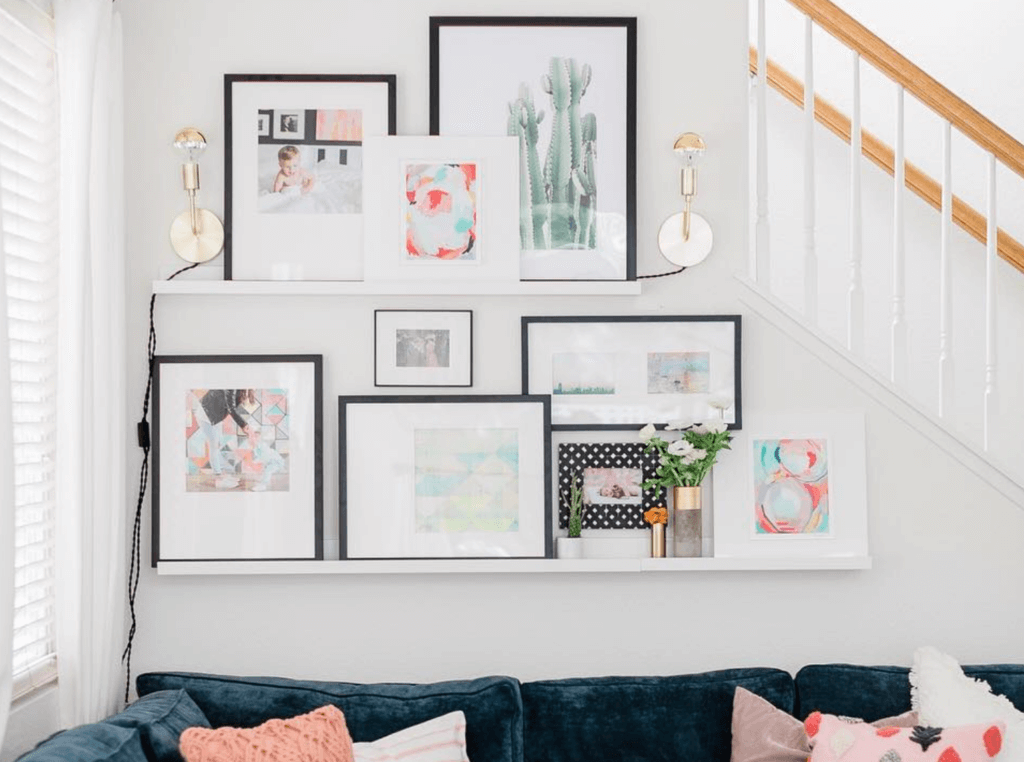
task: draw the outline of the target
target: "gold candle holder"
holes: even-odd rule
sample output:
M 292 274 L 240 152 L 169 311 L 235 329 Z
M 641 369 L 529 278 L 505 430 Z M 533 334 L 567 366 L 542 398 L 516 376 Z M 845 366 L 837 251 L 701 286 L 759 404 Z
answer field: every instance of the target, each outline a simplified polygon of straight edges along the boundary
M 662 558 L 666 557 L 666 525 L 659 523 L 652 525 L 652 539 L 651 558 Z

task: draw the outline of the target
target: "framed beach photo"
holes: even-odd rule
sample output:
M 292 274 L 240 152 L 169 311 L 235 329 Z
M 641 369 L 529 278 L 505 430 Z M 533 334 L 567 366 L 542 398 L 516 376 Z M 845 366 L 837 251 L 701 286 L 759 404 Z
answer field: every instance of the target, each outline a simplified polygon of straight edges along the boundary
M 200 356 L 159 356 L 155 359 L 153 382 L 153 434 L 152 563 L 204 560 L 322 560 L 322 359 L 320 355 Z
M 517 282 L 519 278 L 519 259 L 516 239 L 518 186 L 517 145 L 512 137 L 480 138 L 389 137 L 366 140 L 366 227 L 365 280 L 413 282 L 459 280 Z
M 430 21 L 431 134 L 446 136 L 514 136 L 518 147 L 521 194 L 516 201 L 522 280 L 632 280 L 636 278 L 636 18 L 582 17 L 432 17 Z
M 375 387 L 467 387 L 472 386 L 473 345 L 472 310 L 375 310 Z
M 225 74 L 225 280 L 361 280 L 363 263 L 364 169 L 364 143 L 367 138 L 395 134 L 396 75 L 303 75 Z
M 552 555 L 550 400 L 545 396 L 482 395 L 478 396 L 385 396 L 339 397 L 339 446 L 341 555 L 343 559 L 456 558 L 546 558 Z
M 737 315 L 690 316 L 641 315 L 584 317 L 522 317 L 522 386 L 524 394 L 552 394 L 552 421 L 554 430 L 636 430 L 648 423 L 661 424 L 677 421 L 697 422 L 713 418 L 725 419 L 730 429 L 741 428 L 741 318 Z
M 643 529 L 648 527 L 643 518 L 643 513 L 657 506 L 666 506 L 665 488 L 644 489 L 641 484 L 654 476 L 658 466 L 657 454 L 645 455 L 643 443 L 607 442 L 588 443 L 559 443 L 558 454 L 559 528 L 567 528 L 569 516 L 568 499 L 574 479 L 583 488 L 583 508 L 582 529 Z
M 723 454 L 713 471 L 715 556 L 760 557 L 807 557 L 868 556 L 864 412 L 859 410 L 798 411 L 750 416 L 742 432 L 734 435 L 730 452 Z

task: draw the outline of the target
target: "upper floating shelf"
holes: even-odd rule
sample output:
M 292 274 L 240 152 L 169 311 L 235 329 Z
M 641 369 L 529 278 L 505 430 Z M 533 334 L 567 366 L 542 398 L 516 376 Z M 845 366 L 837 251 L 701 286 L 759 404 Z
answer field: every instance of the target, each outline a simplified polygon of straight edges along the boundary
M 570 295 L 636 296 L 641 294 L 641 283 L 637 281 L 523 281 L 510 284 L 500 283 L 456 281 L 444 282 L 289 281 L 176 280 L 154 280 L 152 287 L 154 294 L 237 296 L 330 296 L 339 295 L 374 296 L 397 295 L 506 295 L 515 296 Z

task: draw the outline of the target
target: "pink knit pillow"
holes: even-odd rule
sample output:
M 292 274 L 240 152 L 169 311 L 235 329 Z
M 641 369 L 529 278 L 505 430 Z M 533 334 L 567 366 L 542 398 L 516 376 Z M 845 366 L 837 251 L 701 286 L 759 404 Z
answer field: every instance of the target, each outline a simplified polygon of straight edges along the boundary
M 932 762 L 988 762 L 1000 752 L 1005 734 L 1005 723 L 999 721 L 983 724 L 941 728 L 918 726 L 912 728 L 882 727 L 878 728 L 863 723 L 849 722 L 834 716 L 814 712 L 805 721 L 805 727 L 812 746 L 811 762 Z
M 214 729 L 190 728 L 183 732 L 180 739 L 180 748 L 186 762 L 292 762 L 353 762 L 353 746 L 342 712 L 335 706 L 329 705 L 290 719 L 272 719 L 255 728 L 243 729 L 226 727 Z

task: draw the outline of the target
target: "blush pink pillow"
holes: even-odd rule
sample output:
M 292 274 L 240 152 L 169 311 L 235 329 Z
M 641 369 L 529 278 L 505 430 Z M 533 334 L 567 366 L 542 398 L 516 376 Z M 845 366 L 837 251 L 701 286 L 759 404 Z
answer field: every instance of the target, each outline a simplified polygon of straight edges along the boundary
M 815 712 L 808 716 L 804 723 L 812 748 L 811 762 L 932 762 L 988 762 L 1000 752 L 1005 734 L 1005 724 L 1000 721 L 985 724 L 938 728 L 916 726 L 912 728 L 876 727 L 862 723 L 852 723 L 831 715 Z
M 180 748 L 186 762 L 299 762 L 353 762 L 353 744 L 342 713 L 336 706 L 328 705 L 303 715 L 288 719 L 272 719 L 255 728 L 243 729 L 226 727 L 214 729 L 190 728 L 183 732 L 180 739 Z

